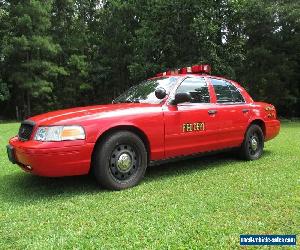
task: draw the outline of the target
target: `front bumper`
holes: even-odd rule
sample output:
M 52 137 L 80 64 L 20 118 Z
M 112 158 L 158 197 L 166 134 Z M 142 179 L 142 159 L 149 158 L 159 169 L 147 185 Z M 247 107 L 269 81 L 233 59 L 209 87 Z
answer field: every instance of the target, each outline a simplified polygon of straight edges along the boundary
M 55 177 L 79 175 L 83 175 L 88 173 L 90 168 L 92 154 L 94 146 L 94 143 L 87 143 L 83 140 L 59 142 L 44 142 L 30 141 L 22 142 L 16 136 L 9 141 L 9 145 L 7 147 L 8 156 L 11 162 L 19 165 L 24 171 L 37 175 L 51 177 Z

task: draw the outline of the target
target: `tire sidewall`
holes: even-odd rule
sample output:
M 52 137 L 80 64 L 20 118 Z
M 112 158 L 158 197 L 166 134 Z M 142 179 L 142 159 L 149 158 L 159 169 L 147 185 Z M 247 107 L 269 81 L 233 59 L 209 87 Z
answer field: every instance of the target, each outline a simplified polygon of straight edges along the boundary
M 244 141 L 241 149 L 242 157 L 247 160 L 255 160 L 261 157 L 261 156 L 263 152 L 264 144 L 264 135 L 260 126 L 253 124 L 248 129 L 246 133 Z M 250 136 L 254 133 L 255 133 L 258 135 L 259 143 L 259 148 L 258 152 L 254 155 L 251 154 L 249 148 L 249 142 Z
M 97 147 L 95 153 L 94 171 L 96 179 L 98 180 L 100 184 L 109 189 L 115 190 L 119 190 L 128 188 L 136 185 L 140 182 L 144 175 L 146 170 L 148 161 L 147 156 L 147 152 L 145 146 L 143 142 L 138 136 L 131 132 L 127 131 L 120 131 L 106 137 Z M 135 151 L 138 156 L 138 164 L 136 172 L 127 180 L 118 180 L 112 173 L 110 167 L 110 161 L 111 155 L 113 151 L 117 146 L 123 144 L 130 145 Z

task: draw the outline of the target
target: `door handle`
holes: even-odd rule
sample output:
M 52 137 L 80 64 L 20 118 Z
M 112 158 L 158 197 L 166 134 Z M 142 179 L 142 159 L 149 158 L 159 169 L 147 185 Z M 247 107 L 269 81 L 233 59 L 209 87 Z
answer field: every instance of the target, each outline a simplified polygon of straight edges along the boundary
M 217 110 L 209 110 L 208 113 L 209 115 L 213 115 L 217 113 Z
M 242 112 L 245 113 L 249 112 L 249 109 L 243 109 Z

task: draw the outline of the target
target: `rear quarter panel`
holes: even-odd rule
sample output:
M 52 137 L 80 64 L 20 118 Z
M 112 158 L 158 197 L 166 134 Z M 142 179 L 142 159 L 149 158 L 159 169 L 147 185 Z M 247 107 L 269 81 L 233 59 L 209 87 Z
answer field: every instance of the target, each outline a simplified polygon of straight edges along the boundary
M 277 118 L 276 110 L 274 106 L 271 104 L 266 103 L 262 102 L 254 102 L 251 106 L 251 121 L 249 122 L 253 122 L 255 120 L 261 120 L 264 122 L 265 126 L 264 133 L 265 137 L 265 141 L 271 140 L 272 139 L 278 135 L 280 131 L 280 122 Z

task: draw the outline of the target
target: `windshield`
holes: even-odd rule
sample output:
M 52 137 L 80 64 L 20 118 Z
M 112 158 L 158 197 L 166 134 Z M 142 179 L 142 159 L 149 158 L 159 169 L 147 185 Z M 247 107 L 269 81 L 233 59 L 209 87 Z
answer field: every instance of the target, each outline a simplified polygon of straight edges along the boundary
M 157 104 L 161 102 L 163 100 L 158 99 L 155 95 L 155 91 L 156 89 L 161 87 L 165 89 L 167 93 L 168 94 L 171 89 L 176 83 L 179 77 L 161 77 L 163 78 L 158 78 L 147 80 L 137 85 L 133 86 L 114 100 L 113 103 L 146 103 Z

